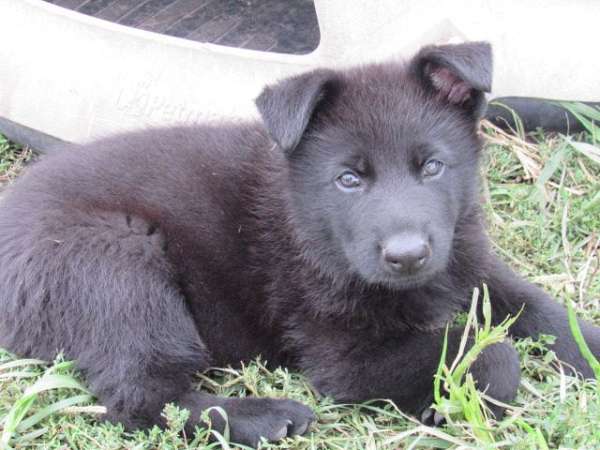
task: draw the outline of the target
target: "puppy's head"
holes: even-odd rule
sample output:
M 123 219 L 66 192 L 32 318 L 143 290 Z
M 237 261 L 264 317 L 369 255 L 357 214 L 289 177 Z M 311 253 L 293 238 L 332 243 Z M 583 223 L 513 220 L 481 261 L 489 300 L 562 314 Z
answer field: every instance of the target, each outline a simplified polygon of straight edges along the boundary
M 290 209 L 294 226 L 308 257 L 323 270 L 335 274 L 353 274 L 369 283 L 386 285 L 399 289 L 408 289 L 422 285 L 446 268 L 451 257 L 457 223 L 471 213 L 477 201 L 479 140 L 477 136 L 477 124 L 486 106 L 484 93 L 491 89 L 491 49 L 485 42 L 455 45 L 425 47 L 407 64 L 378 64 L 346 71 L 318 70 L 284 80 L 264 90 L 256 102 L 268 132 L 284 154 L 289 166 Z

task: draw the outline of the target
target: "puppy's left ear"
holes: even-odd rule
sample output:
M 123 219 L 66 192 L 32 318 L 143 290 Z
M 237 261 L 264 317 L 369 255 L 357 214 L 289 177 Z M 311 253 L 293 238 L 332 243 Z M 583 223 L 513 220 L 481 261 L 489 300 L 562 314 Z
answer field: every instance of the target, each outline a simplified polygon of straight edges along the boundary
M 320 69 L 285 79 L 273 85 L 265 87 L 255 102 L 270 136 L 289 157 L 300 141 L 307 127 L 315 114 L 317 109 L 322 102 L 335 91 L 336 83 L 335 71 L 324 69 Z
M 486 106 L 485 92 L 491 92 L 492 78 L 492 53 L 490 44 L 485 42 L 472 42 L 468 43 L 423 47 L 410 63 L 410 70 L 424 86 L 428 90 L 432 92 L 442 101 L 461 108 L 475 119 L 479 119 L 484 114 Z

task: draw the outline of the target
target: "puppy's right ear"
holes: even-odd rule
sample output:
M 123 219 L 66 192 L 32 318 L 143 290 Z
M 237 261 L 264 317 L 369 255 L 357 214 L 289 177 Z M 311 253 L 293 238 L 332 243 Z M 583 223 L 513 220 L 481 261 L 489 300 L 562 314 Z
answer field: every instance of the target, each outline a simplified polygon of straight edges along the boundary
M 335 88 L 336 81 L 335 72 L 330 70 L 321 69 L 289 78 L 265 88 L 255 101 L 269 135 L 287 155 L 291 154 L 300 141 L 317 107 Z

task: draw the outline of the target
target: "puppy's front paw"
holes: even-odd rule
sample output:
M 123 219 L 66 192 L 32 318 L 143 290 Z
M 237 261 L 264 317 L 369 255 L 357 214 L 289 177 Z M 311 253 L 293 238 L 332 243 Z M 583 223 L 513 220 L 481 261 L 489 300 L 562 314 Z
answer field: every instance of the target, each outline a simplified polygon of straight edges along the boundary
M 253 398 L 233 399 L 229 398 L 223 406 L 228 416 L 230 432 L 230 440 L 236 443 L 256 447 L 262 438 L 272 442 L 278 441 L 286 437 L 304 434 L 316 417 L 310 408 L 298 402 L 287 399 Z M 210 416 L 217 428 L 225 428 L 217 411 L 212 411 Z
M 424 409 L 420 415 L 419 420 L 425 425 L 433 427 L 438 427 L 443 426 L 447 423 L 446 418 L 443 414 L 439 412 L 433 407 L 429 407 Z M 504 416 L 505 412 L 504 408 L 490 402 L 486 402 L 486 406 L 489 411 L 491 418 L 494 418 L 496 420 L 501 420 Z

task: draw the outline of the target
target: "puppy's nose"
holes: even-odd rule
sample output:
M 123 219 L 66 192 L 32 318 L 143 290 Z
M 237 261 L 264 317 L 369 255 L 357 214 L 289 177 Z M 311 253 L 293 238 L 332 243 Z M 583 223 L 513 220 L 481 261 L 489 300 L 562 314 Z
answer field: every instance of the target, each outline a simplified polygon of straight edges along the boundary
M 387 269 L 398 274 L 408 274 L 415 273 L 425 267 L 431 255 L 431 248 L 425 238 L 419 234 L 399 234 L 391 237 L 382 245 L 382 254 L 383 262 Z

